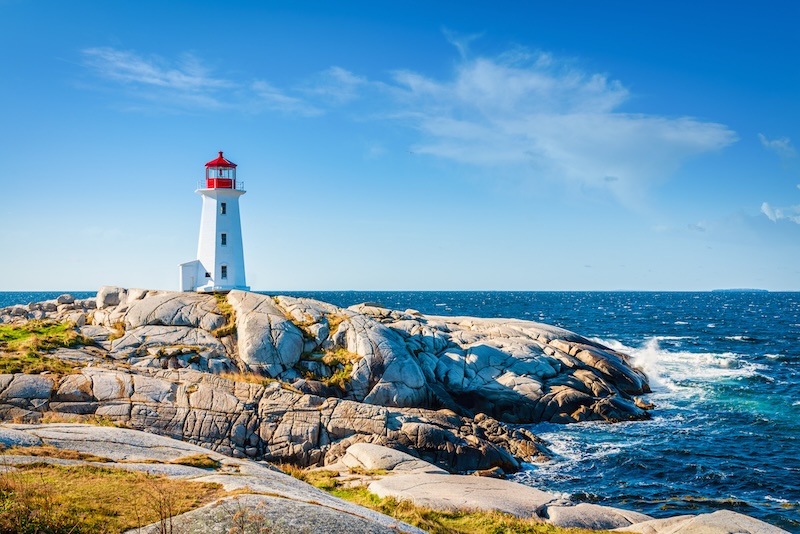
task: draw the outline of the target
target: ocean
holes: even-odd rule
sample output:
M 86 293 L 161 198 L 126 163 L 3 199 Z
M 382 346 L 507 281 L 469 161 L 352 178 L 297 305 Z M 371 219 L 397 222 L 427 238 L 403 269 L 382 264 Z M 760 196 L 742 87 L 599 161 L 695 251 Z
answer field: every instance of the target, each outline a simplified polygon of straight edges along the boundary
M 530 424 L 531 430 L 548 441 L 556 457 L 546 464 L 528 465 L 513 479 L 537 488 L 570 496 L 573 500 L 622 507 L 657 517 L 729 509 L 756 517 L 795 533 L 800 529 L 800 293 L 708 292 L 369 292 L 356 291 L 270 292 L 323 300 L 343 307 L 368 300 L 395 309 L 414 308 L 426 314 L 521 318 L 560 326 L 629 354 L 648 375 L 653 392 L 645 398 L 657 405 L 649 421 L 610 424 L 595 422 L 568 425 Z M 44 293 L 0 293 L 0 307 L 54 297 L 62 292 Z M 81 299 L 95 292 L 73 292 Z

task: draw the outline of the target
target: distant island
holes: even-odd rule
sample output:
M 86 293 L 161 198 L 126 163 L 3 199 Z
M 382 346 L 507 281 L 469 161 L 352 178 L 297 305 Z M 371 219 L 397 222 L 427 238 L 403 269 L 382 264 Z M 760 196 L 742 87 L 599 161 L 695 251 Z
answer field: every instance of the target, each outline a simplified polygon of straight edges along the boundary
M 731 288 L 727 289 L 716 289 L 712 290 L 712 293 L 768 293 L 769 291 L 765 289 L 745 288 Z

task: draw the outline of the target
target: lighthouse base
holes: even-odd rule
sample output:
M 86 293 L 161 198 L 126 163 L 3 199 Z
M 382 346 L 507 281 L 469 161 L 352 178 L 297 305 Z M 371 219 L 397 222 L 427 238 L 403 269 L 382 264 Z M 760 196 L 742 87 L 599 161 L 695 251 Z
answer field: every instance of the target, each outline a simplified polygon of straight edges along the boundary
M 192 261 L 180 264 L 179 269 L 179 286 L 181 291 L 186 292 L 211 293 L 225 293 L 235 289 L 238 290 L 249 291 L 251 287 L 242 285 L 221 283 L 215 281 L 199 260 Z

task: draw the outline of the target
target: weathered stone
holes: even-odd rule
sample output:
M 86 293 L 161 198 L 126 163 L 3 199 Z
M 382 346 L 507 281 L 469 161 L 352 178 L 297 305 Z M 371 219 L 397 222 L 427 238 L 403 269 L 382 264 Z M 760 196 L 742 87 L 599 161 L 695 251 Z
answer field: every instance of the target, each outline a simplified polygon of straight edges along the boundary
M 581 503 L 571 506 L 547 505 L 546 510 L 539 515 L 545 518 L 548 523 L 564 528 L 581 528 L 595 530 L 607 530 L 624 527 L 637 523 L 652 520 L 650 516 L 626 510 L 587 503 Z
M 103 309 L 105 308 L 119 305 L 127 291 L 123 288 L 112 286 L 102 286 L 98 292 L 96 298 L 96 305 L 97 309 Z
M 450 511 L 473 510 L 500 511 L 520 517 L 528 518 L 538 515 L 547 504 L 558 499 L 557 495 L 505 480 L 459 475 L 425 474 L 412 474 L 387 477 L 369 484 L 369 491 L 381 497 L 393 497 L 399 500 L 408 500 L 419 506 L 429 507 L 438 510 Z
M 57 305 L 58 304 L 72 304 L 75 302 L 75 298 L 73 295 L 69 294 L 63 294 L 56 298 Z
M 447 474 L 444 470 L 401 451 L 369 443 L 356 443 L 348 448 L 346 453 L 340 461 L 349 468 L 359 468 L 367 470 L 383 470 L 407 474 L 414 473 Z
M 250 370 L 273 377 L 277 376 L 293 366 L 299 361 L 304 345 L 302 331 L 284 316 L 270 297 L 239 291 L 231 291 L 228 295 L 228 301 L 236 311 L 236 320 L 239 357 Z
M 214 296 L 175 292 L 129 301 L 124 320 L 127 328 L 134 328 L 147 325 L 184 326 L 199 328 L 210 331 L 223 326 L 226 321 L 225 317 L 220 313 Z
M 790 534 L 784 530 L 751 517 L 728 510 L 721 510 L 708 514 L 702 514 L 695 516 L 684 515 L 671 518 L 652 520 L 617 529 L 620 532 L 634 532 L 644 534 Z
M 396 522 L 390 525 L 316 504 L 292 501 L 288 499 L 264 495 L 240 495 L 227 498 L 176 517 L 169 524 L 178 531 L 190 531 L 199 534 L 215 534 L 221 532 L 259 532 L 265 529 L 269 532 L 301 532 L 327 534 L 332 533 L 348 534 L 355 532 L 373 534 L 394 534 L 398 532 L 423 532 L 412 527 Z M 157 534 L 163 530 L 162 524 L 156 524 L 135 529 L 136 533 Z

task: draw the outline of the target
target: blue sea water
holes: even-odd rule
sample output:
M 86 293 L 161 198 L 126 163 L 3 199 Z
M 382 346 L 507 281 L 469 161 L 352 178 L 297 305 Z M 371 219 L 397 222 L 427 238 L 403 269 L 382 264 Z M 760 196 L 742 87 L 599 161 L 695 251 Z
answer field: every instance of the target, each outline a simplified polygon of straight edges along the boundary
M 537 424 L 530 428 L 549 442 L 557 457 L 545 464 L 531 465 L 515 476 L 518 481 L 577 500 L 627 508 L 658 517 L 730 509 L 765 520 L 792 532 L 800 532 L 800 301 L 799 293 L 561 292 L 284 292 L 279 293 L 313 298 L 345 306 L 369 300 L 394 309 L 414 308 L 426 314 L 521 318 L 561 326 L 630 354 L 650 379 L 653 392 L 645 398 L 657 404 L 650 421 L 610 424 L 596 422 L 567 425 Z M 56 297 L 57 293 L 0 293 L 0 306 Z M 73 293 L 82 298 L 94 293 Z

